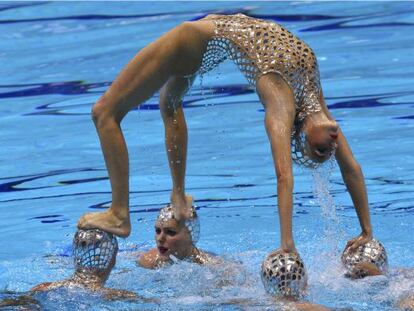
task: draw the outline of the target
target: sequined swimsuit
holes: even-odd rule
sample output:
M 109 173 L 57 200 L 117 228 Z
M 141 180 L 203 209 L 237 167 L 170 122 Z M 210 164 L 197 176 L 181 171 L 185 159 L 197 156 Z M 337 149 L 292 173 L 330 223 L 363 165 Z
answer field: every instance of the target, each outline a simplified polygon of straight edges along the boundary
M 279 74 L 290 86 L 295 96 L 296 112 L 296 121 L 301 121 L 310 113 L 320 111 L 319 96 L 321 88 L 316 57 L 309 46 L 281 26 L 273 22 L 252 18 L 242 14 L 234 15 L 209 15 L 204 19 L 213 21 L 215 25 L 215 35 L 208 43 L 198 74 L 203 74 L 211 70 L 226 59 L 229 58 L 235 62 L 250 84 L 255 86 L 258 78 L 262 75 L 273 72 Z
M 287 82 L 294 94 L 296 113 L 291 142 L 292 160 L 298 164 L 309 167 L 316 167 L 317 163 L 313 162 L 307 154 L 304 148 L 304 138 L 300 129 L 307 115 L 321 110 L 319 99 L 321 89 L 318 65 L 315 55 L 310 47 L 305 43 L 280 25 L 273 22 L 249 17 L 242 14 L 234 15 L 209 15 L 204 19 L 213 21 L 215 25 L 215 32 L 213 38 L 208 42 L 206 51 L 203 56 L 202 64 L 198 72 L 201 75 L 211 70 L 228 58 L 234 61 L 251 85 L 256 86 L 256 82 L 259 77 L 268 73 L 277 73 Z

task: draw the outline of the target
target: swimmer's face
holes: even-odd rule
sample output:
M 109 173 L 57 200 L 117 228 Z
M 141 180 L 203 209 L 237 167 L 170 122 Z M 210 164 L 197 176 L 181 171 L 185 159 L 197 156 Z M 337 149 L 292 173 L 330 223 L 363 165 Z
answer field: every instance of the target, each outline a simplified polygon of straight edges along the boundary
M 309 157 L 313 161 L 317 163 L 323 163 L 331 157 L 335 150 L 337 146 L 337 139 L 339 130 L 338 126 L 335 121 L 328 120 L 330 121 L 314 124 L 306 129 L 305 133 L 306 135 L 305 152 Z
M 155 228 L 155 238 L 157 246 L 158 253 L 161 258 L 170 258 L 170 254 L 180 259 L 187 257 L 191 254 L 192 246 L 191 236 L 189 231 L 185 226 L 180 224 L 177 220 L 173 219 L 170 219 L 162 221 L 157 221 Z

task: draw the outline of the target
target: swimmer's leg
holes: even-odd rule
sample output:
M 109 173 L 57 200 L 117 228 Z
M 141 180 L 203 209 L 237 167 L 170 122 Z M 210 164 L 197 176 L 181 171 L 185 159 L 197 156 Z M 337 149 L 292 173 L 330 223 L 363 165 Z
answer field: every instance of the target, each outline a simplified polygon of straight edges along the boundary
M 98 228 L 122 237 L 129 236 L 131 229 L 129 211 L 129 164 L 127 148 L 120 125 L 122 119 L 129 111 L 151 97 L 171 76 L 193 74 L 201 64 L 202 55 L 207 43 L 206 37 L 200 36 L 200 31 L 190 23 L 185 23 L 173 29 L 143 49 L 128 63 L 103 96 L 93 107 L 92 114 L 99 137 L 112 188 L 112 205 L 107 211 L 99 213 L 90 213 L 81 217 L 78 223 L 78 228 Z
M 160 93 L 160 108 L 165 128 L 165 141 L 173 185 L 171 196 L 171 203 L 181 211 L 182 215 L 186 215 L 186 211 L 190 211 L 193 199 L 189 196 L 185 197 L 185 176 L 186 164 L 187 142 L 187 128 L 182 105 L 182 98 L 191 86 L 195 76 L 190 78 L 176 77 L 171 77 L 163 87 Z M 186 206 L 187 208 L 183 210 Z

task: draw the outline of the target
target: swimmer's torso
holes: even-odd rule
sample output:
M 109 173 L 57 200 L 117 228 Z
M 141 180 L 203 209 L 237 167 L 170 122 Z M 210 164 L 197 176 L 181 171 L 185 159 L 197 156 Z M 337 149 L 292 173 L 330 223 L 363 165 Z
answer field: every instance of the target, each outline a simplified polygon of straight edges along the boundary
M 297 120 L 302 121 L 309 114 L 320 110 L 319 97 L 321 88 L 320 84 L 318 67 L 315 55 L 308 45 L 281 26 L 273 22 L 252 18 L 239 13 L 235 15 L 208 15 L 204 20 L 212 21 L 215 26 L 214 35 L 209 41 L 198 73 L 203 74 L 211 70 L 228 58 L 234 61 L 251 85 L 255 86 L 257 79 L 262 75 L 273 72 L 278 74 L 290 85 L 295 97 Z

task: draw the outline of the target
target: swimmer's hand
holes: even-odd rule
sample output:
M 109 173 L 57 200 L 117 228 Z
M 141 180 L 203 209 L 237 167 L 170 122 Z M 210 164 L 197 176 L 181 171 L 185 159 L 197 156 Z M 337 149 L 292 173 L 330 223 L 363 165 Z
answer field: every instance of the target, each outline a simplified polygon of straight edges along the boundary
M 348 241 L 345 248 L 344 252 L 349 248 L 351 252 L 354 252 L 359 246 L 363 245 L 373 239 L 373 237 L 371 233 L 367 233 L 363 232 L 358 236 Z
M 191 195 L 185 195 L 184 197 L 180 196 L 176 196 L 172 194 L 171 197 L 171 204 L 174 210 L 174 214 L 178 217 L 178 220 L 191 218 L 192 214 L 192 211 L 193 199 Z

